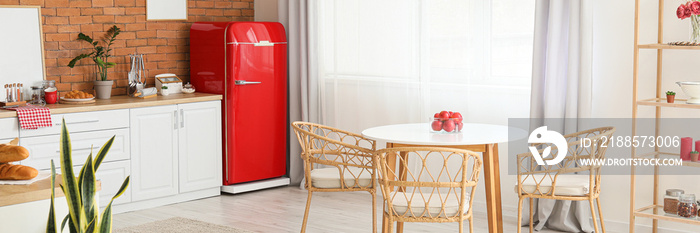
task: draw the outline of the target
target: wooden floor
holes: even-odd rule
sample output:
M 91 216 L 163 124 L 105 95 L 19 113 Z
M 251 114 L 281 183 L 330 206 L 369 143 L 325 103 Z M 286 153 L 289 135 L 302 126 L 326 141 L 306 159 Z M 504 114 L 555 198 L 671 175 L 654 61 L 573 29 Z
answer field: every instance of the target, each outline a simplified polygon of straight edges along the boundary
M 300 232 L 307 192 L 297 187 L 283 187 L 233 195 L 226 195 L 127 213 L 118 214 L 113 217 L 115 229 L 131 226 L 174 217 L 182 217 L 258 232 Z M 352 193 L 319 193 L 314 193 L 312 201 L 307 232 L 371 232 L 371 196 L 367 193 L 358 192 Z M 458 232 L 458 225 L 454 223 L 405 223 L 405 232 Z M 475 233 L 488 232 L 486 214 L 476 212 L 475 217 Z M 504 232 L 516 232 L 516 219 L 506 219 L 504 223 Z M 381 225 L 381 214 L 378 210 L 378 232 Z M 549 233 L 557 231 L 543 230 L 538 233 Z M 469 231 L 465 221 L 465 232 Z M 377 202 L 382 202 L 379 194 Z M 523 228 L 523 232 L 529 232 L 527 228 Z

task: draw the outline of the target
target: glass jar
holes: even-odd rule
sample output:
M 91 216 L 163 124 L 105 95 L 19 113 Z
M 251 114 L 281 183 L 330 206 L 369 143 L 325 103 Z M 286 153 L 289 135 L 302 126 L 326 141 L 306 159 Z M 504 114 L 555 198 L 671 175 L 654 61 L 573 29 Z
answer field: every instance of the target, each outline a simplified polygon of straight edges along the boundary
M 689 218 L 695 218 L 697 214 L 697 206 L 694 194 L 681 194 L 679 198 L 678 211 L 678 215 L 682 217 Z
M 53 88 L 52 90 L 56 89 L 55 84 L 55 80 L 43 80 L 42 82 L 41 95 L 41 99 L 45 99 L 45 90 L 49 88 Z
M 42 89 L 43 91 L 42 87 L 34 86 L 32 86 L 31 89 L 31 96 L 30 103 L 36 105 L 44 106 L 45 104 L 44 100 L 41 97 Z
M 666 194 L 664 198 L 664 205 L 663 209 L 665 213 L 670 214 L 677 214 L 678 212 L 679 195 L 684 194 L 684 190 L 678 189 L 666 189 Z

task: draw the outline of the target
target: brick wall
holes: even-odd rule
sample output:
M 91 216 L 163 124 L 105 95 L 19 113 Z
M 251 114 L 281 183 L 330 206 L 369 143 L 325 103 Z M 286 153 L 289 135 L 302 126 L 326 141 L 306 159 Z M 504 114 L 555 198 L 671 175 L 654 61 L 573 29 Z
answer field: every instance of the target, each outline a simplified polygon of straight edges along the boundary
M 137 53 L 144 54 L 147 82 L 150 87 L 154 85 L 154 75 L 162 73 L 175 73 L 186 82 L 189 80 L 189 29 L 192 22 L 201 21 L 253 21 L 253 0 L 188 0 L 188 21 L 146 21 L 145 6 L 146 0 L 0 0 L 0 5 L 28 5 L 41 6 L 45 44 L 46 78 L 55 81 L 60 92 L 79 90 L 92 92 L 95 77 L 93 60 L 84 59 L 73 69 L 67 67 L 68 62 L 77 55 L 90 51 L 91 46 L 86 42 L 75 40 L 81 31 L 93 38 L 101 38 L 105 31 L 115 24 L 123 31 L 114 43 L 112 56 L 109 61 L 118 63 L 115 67 L 110 69 L 109 80 L 116 80 L 112 95 L 123 95 L 128 82 L 127 73 L 130 69 L 129 54 Z

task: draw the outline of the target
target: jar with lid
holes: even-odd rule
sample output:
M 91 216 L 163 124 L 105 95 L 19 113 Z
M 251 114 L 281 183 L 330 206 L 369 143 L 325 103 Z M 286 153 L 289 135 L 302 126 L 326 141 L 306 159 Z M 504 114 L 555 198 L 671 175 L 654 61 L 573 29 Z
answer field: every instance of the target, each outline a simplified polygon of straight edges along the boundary
M 665 213 L 670 214 L 677 214 L 678 212 L 678 208 L 679 198 L 681 194 L 684 194 L 684 190 L 678 189 L 666 189 L 666 194 L 664 198 L 664 205 L 663 209 Z
M 52 89 L 48 91 L 53 91 L 56 89 L 55 84 L 55 80 L 43 80 L 42 83 L 41 98 L 44 99 L 45 99 L 45 90 L 51 88 L 53 88 Z
M 681 194 L 679 198 L 678 211 L 678 215 L 682 217 L 689 218 L 695 218 L 697 214 L 697 206 L 694 194 Z
M 30 103 L 35 105 L 44 106 L 45 104 L 44 100 L 41 96 L 43 89 L 42 87 L 34 86 L 31 87 L 32 90 L 31 95 L 31 99 Z

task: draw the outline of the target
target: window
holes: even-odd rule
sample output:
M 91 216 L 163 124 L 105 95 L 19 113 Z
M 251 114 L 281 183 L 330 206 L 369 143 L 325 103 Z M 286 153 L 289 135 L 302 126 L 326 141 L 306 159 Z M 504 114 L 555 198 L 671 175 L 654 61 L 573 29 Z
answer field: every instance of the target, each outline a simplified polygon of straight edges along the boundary
M 315 0 L 310 11 L 314 13 L 318 56 L 318 67 L 323 123 L 355 131 L 374 126 L 386 124 L 427 122 L 434 112 L 449 110 L 462 112 L 467 122 L 506 124 L 509 117 L 528 117 L 529 107 L 535 1 L 501 0 L 481 1 L 447 0 Z

